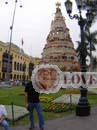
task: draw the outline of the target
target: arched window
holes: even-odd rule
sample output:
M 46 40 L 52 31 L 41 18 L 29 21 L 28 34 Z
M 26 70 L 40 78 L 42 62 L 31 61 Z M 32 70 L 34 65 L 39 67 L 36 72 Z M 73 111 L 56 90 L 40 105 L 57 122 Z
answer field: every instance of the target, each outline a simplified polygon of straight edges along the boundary
M 20 76 L 20 81 L 21 79 L 21 74 Z
M 67 60 L 67 56 L 64 56 L 64 59 Z
M 23 66 L 23 71 L 26 71 L 26 63 L 24 63 Z
M 21 70 L 21 62 L 20 64 L 20 72 Z
M 14 62 L 14 70 L 16 70 L 16 62 Z
M 19 71 L 19 63 L 17 63 L 17 71 Z
M 16 79 L 16 74 L 14 74 L 14 79 Z
M 74 60 L 74 56 L 71 56 L 71 60 Z
M 19 75 L 17 75 L 17 79 L 19 79 Z

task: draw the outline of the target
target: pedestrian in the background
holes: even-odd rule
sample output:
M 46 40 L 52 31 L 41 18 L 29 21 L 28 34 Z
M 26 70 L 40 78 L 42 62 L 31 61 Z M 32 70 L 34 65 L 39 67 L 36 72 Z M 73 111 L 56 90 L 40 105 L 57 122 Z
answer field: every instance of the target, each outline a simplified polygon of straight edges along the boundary
M 36 109 L 38 116 L 39 120 L 39 124 L 40 130 L 44 130 L 44 119 L 42 113 L 42 109 L 40 103 L 39 97 L 39 93 L 34 90 L 36 89 L 34 89 L 31 81 L 29 81 L 25 86 L 25 90 L 26 102 L 26 106 L 29 112 L 29 114 L 30 124 L 31 122 L 29 130 L 30 129 L 34 129 L 35 127 L 33 113 L 34 107 Z
M 4 127 L 5 130 L 10 130 L 9 127 L 9 125 L 7 121 L 6 120 L 7 112 L 4 105 L 0 105 L 0 124 L 3 128 Z

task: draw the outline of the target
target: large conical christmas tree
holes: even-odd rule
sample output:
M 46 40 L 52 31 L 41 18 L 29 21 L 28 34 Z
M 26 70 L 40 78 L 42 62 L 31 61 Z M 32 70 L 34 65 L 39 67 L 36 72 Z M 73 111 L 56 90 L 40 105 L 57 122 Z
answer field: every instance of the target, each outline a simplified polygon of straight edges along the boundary
M 62 15 L 61 9 L 60 8 L 61 4 L 59 3 L 57 3 L 56 6 L 56 11 L 54 19 L 51 23 L 51 28 L 49 33 L 47 37 L 47 43 L 44 48 L 43 50 L 42 57 L 42 63 L 45 63 L 58 65 L 59 68 L 63 71 L 78 71 L 80 67 L 79 66 L 79 65 L 75 49 L 74 50 L 74 46 L 70 37 L 69 30 L 66 26 L 65 22 L 65 18 Z

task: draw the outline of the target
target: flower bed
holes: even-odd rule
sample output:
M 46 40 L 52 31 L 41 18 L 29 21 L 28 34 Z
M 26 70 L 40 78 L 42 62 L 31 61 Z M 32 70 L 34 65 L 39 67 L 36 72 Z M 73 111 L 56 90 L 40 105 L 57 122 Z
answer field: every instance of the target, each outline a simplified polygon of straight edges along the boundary
M 44 110 L 46 112 L 53 112 L 57 113 L 64 112 L 70 109 L 74 109 L 72 108 L 75 107 L 69 104 L 61 103 L 47 103 L 49 104 L 45 105 Z
M 52 101 L 53 99 L 54 101 L 54 97 L 46 95 L 41 95 L 40 97 L 40 101 L 43 103 L 47 103 Z

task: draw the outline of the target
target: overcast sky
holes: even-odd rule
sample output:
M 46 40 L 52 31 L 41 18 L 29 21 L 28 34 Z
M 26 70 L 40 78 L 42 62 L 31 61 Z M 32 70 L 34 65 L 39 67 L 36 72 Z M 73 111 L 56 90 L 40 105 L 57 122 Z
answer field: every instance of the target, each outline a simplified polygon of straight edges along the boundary
M 18 0 L 16 11 L 15 19 L 14 24 L 13 33 L 12 42 L 20 47 L 22 47 L 27 54 L 30 55 L 34 56 L 32 57 L 38 56 L 36 57 L 41 57 L 41 55 L 43 48 L 46 43 L 46 38 L 50 30 L 51 21 L 54 17 L 54 15 L 56 8 L 55 3 L 58 1 L 60 1 L 62 5 L 61 6 L 62 12 L 66 22 L 67 27 L 70 29 L 70 34 L 76 48 L 76 42 L 74 41 L 77 41 L 79 37 L 79 27 L 77 24 L 77 20 L 70 20 L 66 12 L 64 4 L 65 0 Z M 12 22 L 13 11 L 14 9 L 15 0 L 8 0 L 10 4 L 6 5 L 5 2 L 7 0 L 0 0 L 0 41 L 9 42 L 10 33 L 10 29 L 9 29 Z M 74 5 L 73 12 L 76 13 L 76 9 L 75 5 L 74 0 L 72 0 Z M 21 41 L 22 37 L 24 41 L 24 45 L 22 46 L 21 45 Z M 23 7 L 21 8 L 19 7 L 22 2 Z

